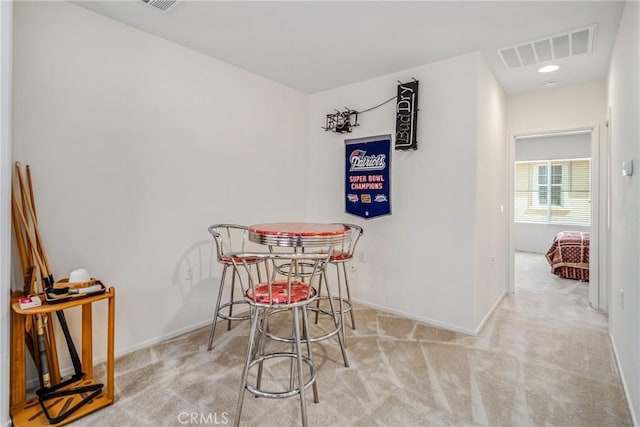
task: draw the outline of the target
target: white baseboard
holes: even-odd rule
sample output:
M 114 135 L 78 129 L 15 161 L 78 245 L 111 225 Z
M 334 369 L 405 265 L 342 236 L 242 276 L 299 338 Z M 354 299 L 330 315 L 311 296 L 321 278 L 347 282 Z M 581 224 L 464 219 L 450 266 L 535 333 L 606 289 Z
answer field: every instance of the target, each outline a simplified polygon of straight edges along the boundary
M 491 308 L 487 313 L 479 325 L 474 332 L 473 335 L 476 336 L 481 332 L 485 324 L 491 316 L 504 297 L 507 293 L 507 292 L 506 288 L 502 293 L 497 299 Z
M 120 357 L 140 349 L 145 348 L 176 337 L 206 326 L 211 325 L 212 318 L 207 320 L 191 325 L 182 328 L 141 342 L 136 344 L 119 350 L 115 352 L 115 358 Z M 106 361 L 106 357 L 101 357 L 100 360 L 94 359 L 94 364 L 101 363 Z
M 357 299 L 352 299 L 355 303 L 381 311 L 405 317 L 409 319 L 417 321 L 436 327 L 472 336 L 477 336 L 481 331 L 485 324 L 504 297 L 508 291 L 504 290 L 495 302 L 478 327 L 474 330 L 459 327 L 448 323 L 435 320 L 388 307 Z
M 388 313 L 398 315 L 406 318 L 424 323 L 436 327 L 468 335 L 474 335 L 475 331 L 463 328 L 443 322 L 419 316 L 399 310 L 365 301 L 356 299 L 352 299 L 355 303 Z
M 621 380 L 625 396 L 632 420 L 633 426 L 638 427 L 638 423 L 631 400 L 626 382 L 622 370 L 616 346 L 615 341 L 610 331 L 609 330 L 609 335 L 614 353 L 616 363 Z

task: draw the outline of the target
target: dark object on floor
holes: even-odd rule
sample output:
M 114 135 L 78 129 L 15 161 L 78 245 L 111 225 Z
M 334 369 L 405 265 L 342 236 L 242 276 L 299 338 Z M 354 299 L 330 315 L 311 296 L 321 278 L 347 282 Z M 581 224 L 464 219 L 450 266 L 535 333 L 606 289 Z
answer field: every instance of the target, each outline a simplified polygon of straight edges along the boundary
M 552 244 L 545 256 L 552 268 L 552 273 L 563 278 L 589 281 L 589 248 L 590 232 L 566 231 L 562 231 L 555 236 Z

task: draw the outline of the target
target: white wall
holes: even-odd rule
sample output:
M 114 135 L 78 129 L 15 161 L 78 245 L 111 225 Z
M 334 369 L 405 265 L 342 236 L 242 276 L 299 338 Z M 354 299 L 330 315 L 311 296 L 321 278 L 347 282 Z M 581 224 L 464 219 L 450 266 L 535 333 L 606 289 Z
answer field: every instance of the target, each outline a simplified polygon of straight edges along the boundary
M 515 146 L 515 161 L 562 159 L 591 158 L 590 144 L 591 140 L 591 134 L 577 134 L 575 135 L 561 135 L 541 137 L 517 139 Z M 515 250 L 545 254 L 548 250 L 556 234 L 561 231 L 575 231 L 590 232 L 590 227 L 571 225 L 539 224 L 530 223 L 515 223 L 513 227 L 514 245 Z
M 14 159 L 32 167 L 40 225 L 56 278 L 66 277 L 73 268 L 86 267 L 96 277 L 116 288 L 116 352 L 123 353 L 210 321 L 220 273 L 217 263 L 209 274 L 210 252 L 208 225 L 218 222 L 256 223 L 265 221 L 305 219 L 305 201 L 295 202 L 289 196 L 307 194 L 305 167 L 308 105 L 306 95 L 65 2 L 20 2 L 15 6 L 14 63 Z M 104 340 L 96 339 L 96 358 L 105 357 Z M 101 316 L 107 311 L 98 304 L 95 328 L 102 327 Z M 80 322 L 70 314 L 74 327 Z M 186 279 L 191 266 L 193 279 Z
M 9 309 L 10 281 L 11 236 L 10 203 L 11 160 L 11 86 L 12 20 L 13 2 L 3 0 L 0 4 L 0 187 L 0 237 L 0 299 L 0 352 L 0 426 L 10 426 L 9 406 L 10 400 L 9 386 L 10 335 L 10 313 Z
M 507 102 L 507 130 L 512 135 L 532 134 L 586 128 L 602 122 L 605 116 L 606 95 L 604 82 L 592 82 L 584 84 L 547 89 L 509 96 Z
M 452 329 L 472 333 L 477 327 L 474 305 L 475 231 L 476 200 L 472 194 L 475 188 L 477 160 L 478 118 L 478 54 L 469 54 L 312 95 L 310 99 L 309 132 L 309 182 L 314 184 L 314 194 L 309 200 L 309 211 L 321 219 L 352 221 L 362 225 L 365 231 L 359 248 L 367 260 L 363 263 L 356 263 L 358 280 L 353 285 L 355 297 L 366 303 Z M 409 152 L 393 151 L 391 164 L 392 194 L 392 215 L 366 221 L 346 215 L 344 211 L 344 139 L 395 133 L 394 102 L 361 115 L 359 119 L 360 125 L 350 134 L 341 135 L 321 130 L 326 114 L 346 106 L 360 110 L 374 106 L 396 94 L 397 81 L 408 81 L 413 77 L 420 80 L 418 132 L 418 150 Z
M 611 187 L 611 278 L 612 282 L 610 298 L 609 327 L 616 351 L 623 381 L 637 425 L 640 408 L 640 243 L 640 174 L 636 172 L 632 177 L 624 177 L 621 173 L 621 165 L 624 160 L 633 160 L 636 166 L 640 166 L 640 8 L 638 2 L 627 2 L 621 20 L 610 65 L 608 80 L 608 104 L 611 109 L 611 156 L 612 160 Z M 621 300 L 620 290 L 624 290 L 624 307 Z
M 478 328 L 490 312 L 493 306 L 504 294 L 507 288 L 508 242 L 508 216 L 505 207 L 508 199 L 507 170 L 508 161 L 507 138 L 505 126 L 506 95 L 481 57 L 477 59 L 477 89 L 478 93 L 477 106 L 477 134 L 475 192 L 476 213 L 474 242 L 475 246 L 475 288 L 474 325 Z
M 518 251 L 522 251 L 542 254 L 546 254 L 553 242 L 554 237 L 561 231 L 573 231 L 590 232 L 590 227 L 571 225 L 544 224 L 526 223 L 515 223 L 513 227 L 514 249 Z

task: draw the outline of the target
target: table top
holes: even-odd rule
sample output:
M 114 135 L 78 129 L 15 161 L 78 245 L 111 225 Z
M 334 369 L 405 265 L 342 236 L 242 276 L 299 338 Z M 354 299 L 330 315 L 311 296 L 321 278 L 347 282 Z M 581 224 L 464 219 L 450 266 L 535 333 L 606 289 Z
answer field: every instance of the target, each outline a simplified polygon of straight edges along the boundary
M 252 225 L 248 227 L 249 235 L 249 240 L 256 243 L 277 246 L 329 246 L 339 244 L 351 233 L 350 229 L 341 224 L 314 223 L 298 222 L 283 222 L 281 223 L 268 223 Z

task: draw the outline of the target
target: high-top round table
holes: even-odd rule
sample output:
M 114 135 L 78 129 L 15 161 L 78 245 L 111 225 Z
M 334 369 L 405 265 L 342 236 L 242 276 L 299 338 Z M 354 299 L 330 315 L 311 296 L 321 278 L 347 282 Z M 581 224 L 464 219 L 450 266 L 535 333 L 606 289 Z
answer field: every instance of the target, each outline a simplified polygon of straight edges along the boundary
M 281 223 L 268 223 L 252 225 L 248 227 L 248 236 L 249 240 L 255 243 L 273 246 L 290 247 L 314 247 L 339 245 L 351 233 L 350 229 L 341 224 L 310 223 L 296 222 L 285 222 Z

